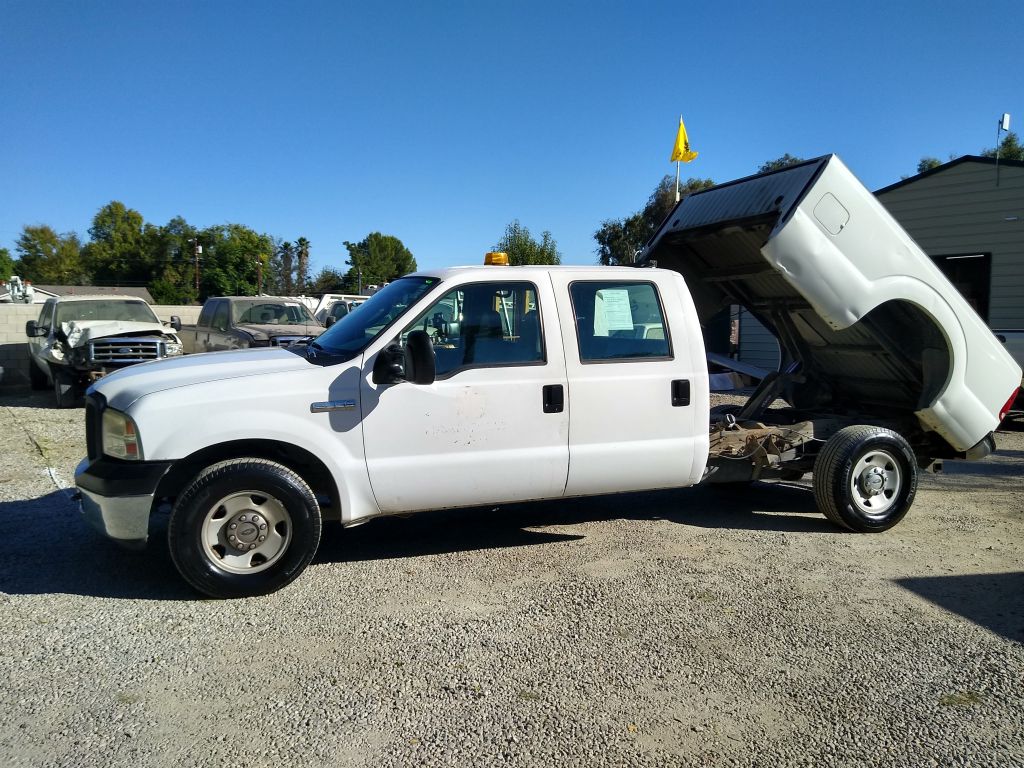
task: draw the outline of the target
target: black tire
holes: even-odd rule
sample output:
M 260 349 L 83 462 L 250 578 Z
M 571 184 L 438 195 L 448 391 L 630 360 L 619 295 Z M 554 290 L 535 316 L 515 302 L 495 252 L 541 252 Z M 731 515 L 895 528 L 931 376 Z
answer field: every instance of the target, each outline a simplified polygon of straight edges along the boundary
M 44 390 L 48 388 L 49 384 L 49 380 L 45 373 L 34 360 L 30 358 L 29 363 L 29 377 L 32 390 Z
M 866 425 L 845 427 L 830 438 L 818 456 L 814 467 L 813 482 L 816 503 L 827 518 L 837 525 L 857 532 L 872 533 L 888 530 L 903 519 L 913 502 L 918 484 L 917 462 L 910 446 L 902 436 L 888 429 Z
M 171 513 L 168 530 L 169 551 L 182 577 L 199 591 L 214 598 L 233 598 L 267 594 L 284 587 L 300 575 L 315 555 L 321 535 L 321 513 L 313 492 L 301 477 L 284 465 L 258 458 L 239 458 L 215 464 L 202 471 L 179 497 Z M 228 539 L 238 534 L 234 544 Z
M 51 366 L 51 372 L 56 405 L 57 409 L 65 409 L 74 407 L 80 403 L 81 393 L 73 375 L 59 366 Z

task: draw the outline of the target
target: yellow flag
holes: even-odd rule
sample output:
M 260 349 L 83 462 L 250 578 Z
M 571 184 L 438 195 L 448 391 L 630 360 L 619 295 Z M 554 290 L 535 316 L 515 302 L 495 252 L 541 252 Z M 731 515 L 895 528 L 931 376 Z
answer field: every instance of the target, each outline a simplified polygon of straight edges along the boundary
M 675 144 L 669 161 L 675 161 L 690 162 L 698 156 L 698 152 L 691 151 L 685 126 L 680 116 L 679 125 Z

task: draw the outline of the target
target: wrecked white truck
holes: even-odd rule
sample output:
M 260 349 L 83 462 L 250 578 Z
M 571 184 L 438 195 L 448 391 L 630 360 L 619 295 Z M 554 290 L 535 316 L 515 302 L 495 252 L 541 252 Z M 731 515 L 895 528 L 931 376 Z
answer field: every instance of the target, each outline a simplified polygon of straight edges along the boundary
M 980 458 L 994 449 L 993 434 L 1020 383 L 1021 370 L 945 277 L 835 156 L 694 193 L 681 202 L 642 254 L 641 267 L 475 267 L 427 270 L 394 281 L 308 344 L 221 352 L 131 367 L 95 383 L 86 396 L 87 456 L 75 471 L 85 517 L 112 538 L 138 546 L 147 540 L 153 511 L 169 508 L 168 549 L 181 575 L 200 591 L 217 598 L 261 594 L 278 589 L 300 575 L 316 553 L 323 519 L 351 526 L 381 515 L 694 485 L 703 482 L 745 483 L 761 478 L 794 478 L 811 471 L 819 510 L 842 528 L 877 533 L 898 524 L 913 504 L 919 470 L 941 459 Z M 701 321 L 731 303 L 746 306 L 777 334 L 785 351 L 785 363 L 738 412 L 711 413 Z
M 75 295 L 48 299 L 44 304 L 38 320 L 26 322 L 29 352 L 29 375 L 33 389 L 53 388 L 58 409 L 78 405 L 87 386 L 106 374 L 129 365 L 182 355 L 182 344 L 172 329 L 164 326 L 147 303 L 140 298 L 116 295 Z

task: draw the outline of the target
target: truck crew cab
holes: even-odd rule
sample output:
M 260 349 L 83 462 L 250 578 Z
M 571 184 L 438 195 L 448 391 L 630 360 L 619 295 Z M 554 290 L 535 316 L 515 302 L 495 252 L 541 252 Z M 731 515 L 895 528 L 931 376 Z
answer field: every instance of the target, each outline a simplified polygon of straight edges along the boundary
M 309 344 L 225 352 L 145 365 L 108 377 L 89 391 L 86 409 L 88 454 L 75 473 L 85 515 L 111 537 L 134 544 L 146 541 L 151 511 L 164 500 L 172 503 L 167 537 L 172 558 L 185 579 L 205 594 L 225 598 L 272 592 L 297 577 L 314 556 L 324 518 L 350 526 L 380 515 L 511 502 L 814 474 L 815 494 L 822 512 L 842 527 L 865 532 L 885 531 L 904 517 L 914 498 L 918 471 L 939 458 L 982 457 L 995 447 L 991 435 L 1019 384 L 1021 371 L 954 289 L 835 156 L 831 156 L 690 196 L 679 205 L 642 255 L 643 268 L 485 266 L 425 271 L 397 279 Z M 710 413 L 701 320 L 732 301 L 751 308 L 778 334 L 787 354 L 784 371 L 768 378 L 739 413 Z

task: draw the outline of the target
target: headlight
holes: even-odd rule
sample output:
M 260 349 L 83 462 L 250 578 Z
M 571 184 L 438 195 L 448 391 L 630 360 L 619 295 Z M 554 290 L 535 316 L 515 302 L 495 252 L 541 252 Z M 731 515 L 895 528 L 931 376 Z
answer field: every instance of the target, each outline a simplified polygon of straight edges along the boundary
M 165 344 L 165 354 L 168 356 L 172 356 L 181 355 L 183 350 L 182 343 L 167 341 Z
M 123 413 L 109 408 L 104 411 L 102 424 L 103 442 L 103 451 L 106 455 L 116 458 L 128 460 L 141 460 L 143 456 L 141 443 L 135 423 L 130 417 Z

